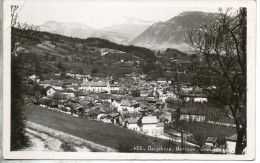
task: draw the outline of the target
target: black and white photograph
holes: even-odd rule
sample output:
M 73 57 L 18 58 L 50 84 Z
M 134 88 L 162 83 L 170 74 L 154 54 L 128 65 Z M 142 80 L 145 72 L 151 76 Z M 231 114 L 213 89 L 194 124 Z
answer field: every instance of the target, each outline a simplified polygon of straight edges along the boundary
M 4 12 L 3 99 L 4 158 L 13 159 L 42 159 L 46 158 L 61 159 L 193 159 L 251 160 L 255 158 L 255 44 L 256 7 L 255 1 L 240 2 L 194 1 L 181 2 L 177 1 L 82 1 L 32 1 L 5 1 Z

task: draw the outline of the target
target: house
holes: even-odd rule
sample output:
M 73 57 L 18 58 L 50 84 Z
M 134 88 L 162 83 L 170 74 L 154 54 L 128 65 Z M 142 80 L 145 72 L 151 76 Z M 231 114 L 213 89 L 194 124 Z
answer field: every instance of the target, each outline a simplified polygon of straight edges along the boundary
M 129 118 L 125 120 L 125 126 L 129 129 L 137 131 L 140 131 L 140 127 L 138 126 L 138 122 L 139 118 Z
M 192 113 L 191 118 L 192 122 L 205 122 L 206 117 L 205 114 L 198 113 L 196 114 L 197 113 L 193 114 Z
M 107 123 L 111 124 L 112 122 L 112 118 L 107 114 L 99 114 L 97 120 L 98 118 L 101 122 L 106 123 Z
M 124 123 L 124 118 L 121 113 L 110 113 L 107 115 L 111 118 L 111 122 L 114 124 L 122 125 L 123 127 Z
M 157 92 L 156 87 L 154 87 L 154 89 L 148 93 L 147 98 L 152 100 L 156 100 L 159 99 L 160 95 L 158 91 Z
M 157 127 L 157 133 L 159 134 L 163 134 L 164 132 L 164 124 L 165 126 L 164 122 L 159 122 L 156 127 Z
M 62 91 L 62 94 L 68 96 L 66 97 L 71 98 L 75 97 L 75 92 L 69 89 L 66 89 Z
M 88 119 L 95 120 L 100 120 L 98 119 L 99 115 L 100 114 L 104 114 L 104 111 L 97 107 L 98 108 L 95 108 L 87 112 L 86 118 Z
M 78 88 L 86 91 L 89 92 L 97 92 L 95 93 L 102 92 L 107 92 L 109 95 L 111 92 L 110 86 L 109 82 L 105 81 L 97 81 L 99 82 L 91 81 L 83 81 L 83 83 L 82 83 L 80 88 Z
M 143 132 L 149 134 L 147 135 L 152 135 L 156 134 L 157 129 L 157 125 L 158 121 L 156 116 L 144 116 L 143 118 L 142 116 L 141 122 L 142 130 Z
M 121 108 L 117 111 L 122 111 L 121 103 L 122 99 L 123 98 L 116 97 L 111 97 L 111 105 L 115 107 L 116 108 Z
M 45 91 L 46 89 L 46 93 L 47 97 L 53 97 L 56 92 L 56 90 L 50 86 L 46 87 Z
M 180 113 L 180 120 L 183 120 L 189 122 L 190 118 L 190 114 L 188 113 Z
M 80 91 L 75 92 L 75 96 L 79 98 L 80 99 L 85 99 L 88 95 L 88 94 L 84 92 L 82 90 Z
M 206 117 L 205 114 L 199 113 L 182 112 L 181 110 L 180 115 L 180 120 L 183 120 L 189 122 L 204 122 L 206 121 Z
M 106 102 L 104 101 L 111 103 L 112 102 L 111 97 L 111 95 L 109 94 L 103 94 L 99 93 L 101 94 L 97 94 L 99 100 L 103 101 L 101 102 Z
M 39 82 L 40 81 L 39 76 L 36 76 L 35 74 L 28 77 L 28 78 L 33 81 L 35 82 Z
M 195 97 L 193 98 L 194 102 L 202 103 L 207 102 L 208 102 L 208 101 L 207 97 Z
M 147 89 L 144 88 L 140 90 L 140 97 L 147 97 L 149 93 L 149 89 L 145 88 Z
M 218 146 L 217 140 L 219 140 L 215 137 L 207 137 L 205 144 L 206 149 L 207 148 L 211 148 L 212 149 Z
M 111 84 L 110 87 L 111 93 L 119 93 L 120 87 L 119 85 L 115 84 Z
M 188 86 L 181 86 L 181 88 L 179 89 L 181 89 L 180 93 L 184 95 L 187 94 L 192 94 L 193 90 L 193 88 Z
M 125 99 L 123 101 L 122 99 L 120 106 L 118 108 L 118 112 L 128 112 L 132 113 L 137 112 L 141 109 L 140 107 L 140 103 L 137 102 L 133 100 Z
M 56 90 L 63 90 L 62 85 L 62 83 L 57 83 L 51 86 Z
M 176 99 L 177 98 L 176 94 L 171 91 L 167 91 L 166 94 L 165 94 L 167 99 Z
M 141 109 L 138 111 L 141 112 L 143 116 L 148 115 L 152 115 L 154 112 L 156 108 L 154 105 L 149 105 L 141 104 L 141 108 L 140 106 Z
M 167 79 L 165 78 L 157 78 L 157 83 L 164 84 L 168 83 L 167 82 Z
M 159 99 L 160 100 L 163 102 L 166 102 L 167 98 L 166 94 L 160 94 Z
M 71 105 L 71 110 L 73 110 L 73 111 L 78 113 L 83 114 L 83 106 L 82 105 L 78 103 L 75 103 Z
M 39 85 L 45 88 L 47 88 L 47 87 L 52 85 L 52 81 L 50 80 L 43 80 L 45 81 L 41 81 L 40 80 Z

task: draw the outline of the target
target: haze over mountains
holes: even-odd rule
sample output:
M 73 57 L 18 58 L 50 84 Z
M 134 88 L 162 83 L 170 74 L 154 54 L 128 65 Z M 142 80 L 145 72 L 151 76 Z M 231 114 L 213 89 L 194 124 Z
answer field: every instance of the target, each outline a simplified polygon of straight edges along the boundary
M 95 37 L 109 40 L 110 41 L 121 44 L 129 44 L 129 42 L 139 35 L 144 31 L 151 25 L 157 21 L 146 20 L 130 17 L 124 19 L 116 24 L 100 29 L 96 29 L 87 25 L 78 23 L 65 23 L 61 22 L 49 21 L 40 26 L 40 30 L 61 35 L 76 37 L 81 38 Z
M 135 18 L 127 18 L 116 24 L 100 29 L 95 29 L 91 27 L 84 24 L 76 23 L 67 23 L 57 22 L 51 21 L 47 22 L 40 26 L 40 30 L 57 34 L 81 38 L 95 37 L 105 39 L 119 44 L 139 46 L 154 49 L 158 49 L 175 48 L 181 50 L 188 51 L 188 47 L 184 40 L 187 30 L 191 28 L 197 28 L 203 24 L 208 24 L 219 14 L 215 13 L 208 13 L 197 11 L 187 11 L 189 12 L 184 12 L 174 17 L 169 20 L 164 22 L 160 22 L 156 23 L 156 21 L 146 20 Z

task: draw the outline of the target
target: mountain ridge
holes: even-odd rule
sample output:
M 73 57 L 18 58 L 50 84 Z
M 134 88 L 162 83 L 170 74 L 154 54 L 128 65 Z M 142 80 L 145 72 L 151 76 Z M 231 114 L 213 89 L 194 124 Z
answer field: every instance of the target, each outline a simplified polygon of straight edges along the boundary
M 106 39 L 113 42 L 126 45 L 133 39 L 140 34 L 150 26 L 148 25 L 150 25 L 156 21 L 146 20 L 140 19 L 130 17 L 132 18 L 127 18 L 122 21 L 117 23 L 100 29 L 96 29 L 92 27 L 82 23 L 69 23 L 53 21 L 48 21 L 41 25 L 40 26 L 41 31 L 44 31 L 56 34 L 64 35 L 70 37 L 76 37 L 84 39 L 91 37 L 97 37 L 102 39 Z
M 204 24 L 208 24 L 218 15 L 215 13 L 209 13 L 198 11 L 187 11 L 189 12 L 184 12 L 166 21 L 156 23 L 151 26 L 141 34 L 131 41 L 130 44 L 138 46 L 140 46 L 157 50 L 162 50 L 168 48 L 174 48 L 185 51 L 189 51 L 189 47 L 188 46 L 185 42 L 185 37 L 187 30 L 191 28 L 196 28 L 200 26 L 198 25 Z

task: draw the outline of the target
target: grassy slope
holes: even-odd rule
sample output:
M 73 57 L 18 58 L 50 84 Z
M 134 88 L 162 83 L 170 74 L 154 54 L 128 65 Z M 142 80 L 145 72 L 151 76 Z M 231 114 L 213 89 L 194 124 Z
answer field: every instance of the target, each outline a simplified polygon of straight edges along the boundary
M 111 124 L 107 124 L 100 122 L 88 120 L 84 118 L 79 118 L 68 115 L 54 111 L 45 109 L 35 105 L 30 104 L 26 105 L 25 114 L 28 120 L 66 133 L 100 144 L 114 148 L 120 143 L 126 146 L 131 146 L 131 147 L 140 145 L 144 147 L 151 146 L 156 147 L 160 147 L 165 141 L 157 138 L 157 141 L 154 141 L 154 138 L 152 137 L 142 135 L 130 130 Z

